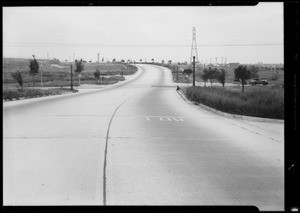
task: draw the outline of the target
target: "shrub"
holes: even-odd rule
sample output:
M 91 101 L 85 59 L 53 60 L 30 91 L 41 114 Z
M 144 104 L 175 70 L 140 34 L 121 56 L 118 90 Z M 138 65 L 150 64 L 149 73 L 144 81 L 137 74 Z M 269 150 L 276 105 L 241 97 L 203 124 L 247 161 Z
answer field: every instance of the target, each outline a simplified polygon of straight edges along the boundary
M 275 81 L 279 80 L 280 76 L 278 73 L 274 73 L 270 78 L 270 80 Z
M 23 87 L 23 79 L 21 74 L 18 70 L 17 72 L 11 74 L 12 78 L 16 81 L 17 81 L 17 82 L 20 86 L 22 91 Z
M 63 93 L 64 92 L 78 92 L 78 90 L 76 90 L 72 91 L 68 89 L 50 89 L 46 90 L 36 89 L 27 89 L 23 90 L 9 90 L 3 91 L 3 100 L 10 100 L 24 98 L 30 98 L 46 96 L 53 95 L 59 95 Z

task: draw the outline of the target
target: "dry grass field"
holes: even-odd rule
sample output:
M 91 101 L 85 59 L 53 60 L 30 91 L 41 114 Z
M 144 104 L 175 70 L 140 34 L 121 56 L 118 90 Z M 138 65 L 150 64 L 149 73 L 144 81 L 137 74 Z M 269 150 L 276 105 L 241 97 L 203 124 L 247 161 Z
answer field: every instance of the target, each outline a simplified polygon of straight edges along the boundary
M 40 67 L 40 71 L 35 77 L 33 86 L 33 79 L 29 72 L 29 65 L 30 59 L 4 58 L 2 70 L 3 93 L 2 94 L 3 100 L 15 100 L 52 95 L 57 95 L 72 92 L 78 92 L 75 87 L 79 85 L 78 75 L 74 71 L 75 67 L 75 63 L 53 63 L 47 60 L 38 60 Z M 131 65 L 118 63 L 84 63 L 84 69 L 81 74 L 80 84 L 96 84 L 104 85 L 116 83 L 125 80 L 124 75 L 129 75 L 133 74 L 137 71 L 136 67 Z M 12 78 L 11 74 L 18 71 L 21 73 L 23 81 L 23 88 L 22 90 L 17 82 Z M 101 79 L 97 81 L 94 75 L 95 70 L 99 70 L 101 74 Z M 71 82 L 71 64 L 73 67 L 73 83 L 74 89 L 70 90 Z
M 40 69 L 39 73 L 35 77 L 35 87 L 41 87 L 41 75 L 42 73 L 43 86 L 52 87 L 63 87 L 70 86 L 71 76 L 71 64 L 73 65 L 73 84 L 76 86 L 78 83 L 78 76 L 74 71 L 75 67 L 74 63 L 68 63 L 62 62 L 58 64 L 52 64 L 47 60 L 38 60 L 40 65 Z M 118 63 L 84 63 L 84 70 L 81 74 L 81 84 L 95 84 L 97 83 L 93 73 L 98 69 L 103 77 L 102 84 L 111 84 L 125 79 L 120 75 L 129 75 L 135 73 L 137 69 L 135 66 Z M 2 73 L 3 83 L 3 88 L 13 88 L 19 86 L 11 76 L 11 74 L 17 71 L 20 71 L 22 75 L 24 84 L 24 88 L 33 86 L 32 77 L 29 73 L 29 59 L 4 58 L 3 61 Z

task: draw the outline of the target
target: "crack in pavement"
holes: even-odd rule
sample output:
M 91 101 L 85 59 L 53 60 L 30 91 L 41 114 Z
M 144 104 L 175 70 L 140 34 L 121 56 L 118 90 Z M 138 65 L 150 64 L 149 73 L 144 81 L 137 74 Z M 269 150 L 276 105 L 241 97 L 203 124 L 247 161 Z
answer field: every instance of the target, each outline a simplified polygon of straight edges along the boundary
M 109 134 L 111 125 L 114 117 L 117 111 L 121 106 L 122 105 L 133 96 L 130 97 L 126 99 L 121 103 L 118 106 L 114 111 L 113 115 L 111 117 L 110 122 L 109 122 L 107 131 L 106 136 L 105 146 L 104 157 L 103 174 L 103 204 L 105 207 L 106 203 L 106 176 L 107 160 L 108 143 L 109 138 L 110 140 Z

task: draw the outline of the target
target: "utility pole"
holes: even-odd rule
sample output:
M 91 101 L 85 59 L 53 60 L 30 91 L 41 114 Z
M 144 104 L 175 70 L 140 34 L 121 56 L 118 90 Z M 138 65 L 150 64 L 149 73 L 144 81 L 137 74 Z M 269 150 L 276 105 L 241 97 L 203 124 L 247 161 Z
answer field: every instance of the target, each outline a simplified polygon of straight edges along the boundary
M 98 64 L 99 62 L 99 54 L 101 53 L 98 53 Z
M 227 57 L 225 57 L 225 64 L 226 66 L 226 61 Z
M 71 66 L 71 90 L 73 90 L 73 77 L 72 68 L 72 64 Z
M 42 70 L 43 64 L 41 62 L 41 85 L 43 88 L 42 75 Z
M 178 66 L 177 68 L 177 83 L 178 81 Z
M 193 56 L 193 86 L 195 86 L 195 56 Z
M 216 61 L 216 66 L 217 64 L 217 57 L 215 57 Z

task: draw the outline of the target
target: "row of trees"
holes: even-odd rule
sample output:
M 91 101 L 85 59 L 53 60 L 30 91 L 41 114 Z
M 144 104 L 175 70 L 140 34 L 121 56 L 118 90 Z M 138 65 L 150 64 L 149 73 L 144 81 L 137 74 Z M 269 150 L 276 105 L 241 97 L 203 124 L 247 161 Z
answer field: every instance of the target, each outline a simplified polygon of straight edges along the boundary
M 33 86 L 34 86 L 35 80 L 35 76 L 39 73 L 40 69 L 40 65 L 38 61 L 36 59 L 34 54 L 33 56 L 33 60 L 30 60 L 29 67 L 30 68 L 29 73 L 32 77 Z M 22 91 L 23 87 L 23 78 L 21 72 L 17 71 L 17 72 L 11 74 L 11 76 L 20 86 Z M 80 84 L 80 75 L 81 73 L 84 69 L 84 65 L 82 59 L 79 61 L 75 60 L 76 69 L 74 71 L 78 74 L 79 80 L 79 86 Z
M 210 66 L 208 69 L 204 69 L 202 75 L 201 73 L 197 73 L 197 76 L 202 78 L 206 87 L 206 83 L 208 80 L 211 84 L 212 87 L 212 85 L 216 80 L 220 82 L 223 86 L 224 87 L 225 85 L 226 73 L 224 69 L 220 69 L 220 70 L 216 68 L 212 69 Z M 191 69 L 184 69 L 183 74 L 188 76 L 186 77 L 188 77 L 192 74 L 193 70 Z
M 224 88 L 225 84 L 226 74 L 226 72 L 224 69 L 220 69 L 220 70 L 216 68 L 212 69 L 210 66 L 207 70 L 206 67 L 203 71 L 203 75 L 202 73 L 200 76 L 203 80 L 206 87 L 206 83 L 208 80 L 211 84 L 212 87 L 212 85 L 216 80 L 222 84 Z
M 246 84 L 246 80 L 248 80 L 252 78 L 257 78 L 258 76 L 259 68 L 253 65 L 248 66 L 242 65 L 241 65 L 234 69 L 235 80 L 241 82 L 242 86 L 242 92 L 244 92 L 244 85 Z M 205 84 L 205 87 L 208 81 L 212 84 L 216 81 L 220 82 L 223 86 L 224 88 L 225 84 L 226 76 L 227 75 L 225 70 L 224 69 L 220 69 L 214 68 L 209 67 L 208 69 L 204 68 L 203 73 L 197 73 L 197 76 L 202 78 Z M 189 76 L 194 71 L 191 69 L 184 69 L 183 74 Z

